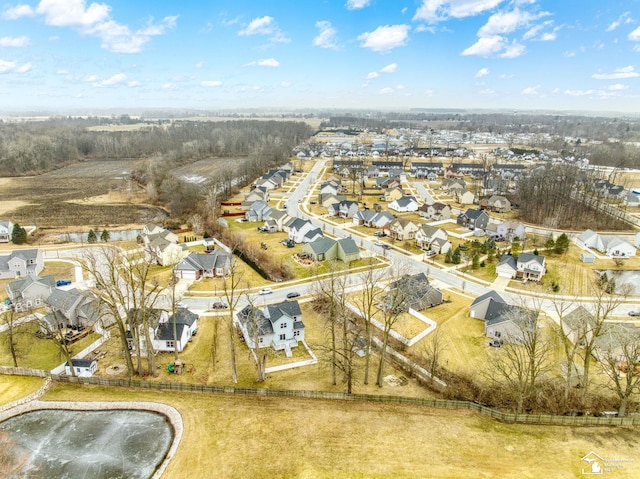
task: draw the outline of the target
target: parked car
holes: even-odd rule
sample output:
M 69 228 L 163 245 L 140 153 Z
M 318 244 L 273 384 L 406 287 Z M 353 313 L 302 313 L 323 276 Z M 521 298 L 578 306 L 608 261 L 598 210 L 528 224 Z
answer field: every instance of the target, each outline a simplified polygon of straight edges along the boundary
M 228 307 L 228 305 L 222 302 L 215 302 L 211 304 L 211 309 L 227 309 Z
M 503 343 L 502 340 L 498 339 L 493 339 L 488 342 L 488 345 L 492 347 L 500 348 L 501 347 Z
M 273 293 L 272 289 L 270 288 L 264 288 L 259 291 L 259 295 L 265 295 Z
M 426 256 L 432 256 L 436 254 L 436 252 L 432 250 L 428 250 L 425 252 Z
M 56 287 L 64 286 L 72 284 L 72 281 L 64 279 L 63 279 L 56 281 Z
M 286 297 L 290 299 L 295 298 L 300 296 L 300 293 L 295 291 L 287 294 Z
M 629 311 L 628 315 L 634 317 L 640 316 L 640 312 L 638 311 Z
M 388 235 L 383 231 L 377 231 L 373 233 L 374 236 L 381 237 L 385 237 Z

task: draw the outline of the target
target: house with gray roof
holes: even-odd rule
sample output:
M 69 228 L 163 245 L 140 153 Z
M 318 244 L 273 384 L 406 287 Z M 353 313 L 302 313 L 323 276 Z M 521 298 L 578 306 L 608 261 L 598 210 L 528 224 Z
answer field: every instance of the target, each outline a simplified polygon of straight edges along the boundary
M 56 330 L 55 324 L 61 324 L 65 327 L 74 329 L 83 328 L 92 328 L 99 320 L 102 327 L 106 327 L 115 323 L 115 318 L 91 291 L 78 291 L 77 289 L 65 290 L 53 288 L 46 302 L 51 312 L 45 316 L 45 320 Z
M 250 222 L 263 221 L 268 219 L 272 210 L 272 208 L 265 201 L 259 200 L 253 202 L 245 214 L 245 219 Z
M 546 272 L 545 256 L 537 255 L 530 253 L 522 253 L 516 257 L 509 255 L 503 255 L 496 267 L 496 273 L 501 277 L 515 279 L 521 279 L 524 281 L 540 281 Z
M 174 269 L 174 274 L 177 279 L 185 279 L 198 280 L 202 278 L 210 278 L 226 276 L 229 272 L 233 262 L 233 255 L 222 248 L 219 248 L 210 253 L 199 253 L 193 252 L 179 262 Z
M 467 212 L 460 213 L 457 218 L 457 224 L 470 229 L 480 229 L 484 230 L 487 226 L 490 218 L 488 214 L 484 211 L 480 209 L 469 209 L 465 211 Z
M 269 305 L 262 309 L 249 304 L 236 315 L 235 322 L 241 333 L 248 347 L 252 349 L 270 347 L 277 351 L 284 350 L 288 358 L 292 355 L 291 348 L 297 347 L 299 342 L 304 341 L 305 326 L 302 320 L 302 313 L 298 301 L 285 301 L 280 303 Z
M 44 260 L 42 251 L 38 249 L 13 250 L 9 255 L 4 255 L 0 256 L 0 279 L 6 279 L 19 278 L 27 276 L 38 276 L 44 268 Z
M 516 343 L 521 342 L 523 333 L 530 327 L 537 327 L 539 312 L 509 304 L 495 291 L 491 291 L 475 299 L 470 306 L 470 316 L 484 321 L 484 325 L 485 335 L 490 338 Z
M 13 281 L 8 284 L 5 289 L 9 299 L 17 312 L 25 311 L 34 307 L 38 307 L 42 306 L 55 287 L 56 279 L 51 275 L 41 277 L 33 276 L 27 276 Z
M 384 299 L 384 307 L 388 309 L 392 308 L 397 312 L 404 312 L 410 309 L 418 311 L 438 305 L 443 302 L 443 294 L 441 290 L 431 285 L 425 273 L 419 273 L 414 275 L 405 275 L 393 282 L 389 286 L 389 290 Z
M 288 238 L 296 243 L 308 243 L 318 238 L 323 236 L 322 230 L 313 225 L 311 221 L 298 218 L 295 218 L 292 222 L 287 225 L 288 233 Z
M 413 212 L 418 210 L 419 204 L 417 200 L 414 196 L 404 196 L 389 203 L 388 208 L 398 212 Z
M 339 240 L 335 240 L 330 238 L 322 237 L 304 245 L 302 249 L 302 254 L 306 255 L 315 261 L 338 260 L 348 263 L 359 259 L 359 250 L 355 242 L 352 238 L 344 238 Z
M 328 208 L 328 214 L 332 216 L 344 218 L 352 218 L 358 213 L 359 209 L 358 202 L 356 201 L 351 201 L 346 200 L 331 204 Z
M 612 257 L 625 258 L 635 256 L 637 252 L 636 248 L 628 241 L 620 237 L 612 235 L 603 235 L 588 229 L 579 235 L 576 239 L 576 243 L 581 247 L 595 249 Z
M 385 211 L 377 212 L 369 209 L 360 211 L 354 216 L 353 221 L 355 225 L 363 225 L 367 227 L 380 229 L 386 227 L 395 217 L 390 213 Z
M 166 310 L 155 308 L 146 310 L 144 313 L 148 315 L 146 322 L 149 328 L 149 334 L 154 352 L 172 352 L 176 350 L 181 353 L 197 332 L 198 315 L 185 308 L 178 307 L 175 312 L 176 334 L 174 338 L 173 330 L 174 316 Z M 146 352 L 146 338 L 144 332 L 144 322 L 142 317 L 143 311 L 139 309 L 130 309 L 127 313 L 127 319 L 126 324 L 128 345 L 131 350 L 137 350 L 139 340 L 140 352 Z M 137 330 L 137 335 L 132 334 Z

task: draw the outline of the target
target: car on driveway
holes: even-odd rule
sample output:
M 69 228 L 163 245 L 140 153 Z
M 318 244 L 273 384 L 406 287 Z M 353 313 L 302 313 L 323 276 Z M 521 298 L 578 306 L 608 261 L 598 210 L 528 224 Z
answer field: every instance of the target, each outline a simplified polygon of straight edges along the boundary
M 265 295 L 273 293 L 273 290 L 270 288 L 264 288 L 260 290 L 258 294 L 261 295 Z
M 211 304 L 211 309 L 227 309 L 228 307 L 228 305 L 222 302 L 215 302 Z
M 287 294 L 286 297 L 289 299 L 295 298 L 300 296 L 300 293 L 295 291 Z
M 63 279 L 56 281 L 56 287 L 64 286 L 72 284 L 72 281 L 64 279 Z
M 628 315 L 634 317 L 640 316 L 640 312 L 638 311 L 629 311 Z

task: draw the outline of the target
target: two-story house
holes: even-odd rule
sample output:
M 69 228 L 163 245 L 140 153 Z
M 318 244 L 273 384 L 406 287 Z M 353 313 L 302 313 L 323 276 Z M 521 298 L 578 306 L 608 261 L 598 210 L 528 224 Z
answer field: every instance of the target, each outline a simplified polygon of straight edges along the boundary
M 257 348 L 271 347 L 275 350 L 284 350 L 287 356 L 291 356 L 291 348 L 297 346 L 300 341 L 304 341 L 304 334 L 305 328 L 300 307 L 298 301 L 284 301 L 284 302 L 266 306 L 263 310 L 251 305 L 247 305 L 236 315 L 235 322 L 248 347 L 252 349 Z
M 395 218 L 389 225 L 389 233 L 390 237 L 396 240 L 403 241 L 413 239 L 415 235 L 419 228 L 419 224 L 407 219 L 399 218 Z
M 423 223 L 415 234 L 416 246 L 424 250 L 433 250 L 437 253 L 446 253 L 451 248 L 451 244 L 448 240 L 448 233 L 443 229 L 433 226 L 424 224 Z
M 389 209 L 399 212 L 414 212 L 418 210 L 419 204 L 417 200 L 414 196 L 405 196 L 393 201 L 388 205 Z
M 459 214 L 457 218 L 457 224 L 470 229 L 485 229 L 489 222 L 490 217 L 486 212 L 480 209 L 468 209 L 467 211 Z
M 12 233 L 14 225 L 11 221 L 5 220 L 0 220 L 0 243 L 7 243 L 11 241 L 12 237 Z
M 521 279 L 524 281 L 540 281 L 546 272 L 545 257 L 529 253 L 522 253 L 516 257 L 509 255 L 504 255 L 496 267 L 496 273 L 501 277 L 516 279 Z
M 27 276 L 38 276 L 44 268 L 44 260 L 42 251 L 38 249 L 24 249 L 22 250 L 16 250 L 7 255 L 0 256 L 0 279 L 4 279 L 19 278 Z

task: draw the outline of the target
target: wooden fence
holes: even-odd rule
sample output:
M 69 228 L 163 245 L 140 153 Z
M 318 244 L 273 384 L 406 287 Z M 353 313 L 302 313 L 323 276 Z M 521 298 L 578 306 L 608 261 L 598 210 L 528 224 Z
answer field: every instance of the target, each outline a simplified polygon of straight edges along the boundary
M 474 411 L 502 422 L 526 424 L 581 426 L 640 426 L 640 416 L 617 417 L 613 416 L 600 417 L 592 416 L 561 416 L 537 414 L 514 414 L 468 401 L 428 399 L 387 395 L 351 394 L 336 392 L 255 388 L 241 388 L 226 386 L 215 386 L 181 383 L 167 383 L 146 381 L 137 379 L 120 379 L 96 377 L 83 378 L 70 376 L 53 375 L 46 371 L 24 368 L 0 367 L 0 374 L 50 377 L 54 381 L 75 384 L 97 385 L 113 387 L 123 387 L 162 391 L 169 390 L 174 391 L 255 396 L 289 397 L 311 399 L 372 402 L 394 404 L 403 404 L 426 407 L 450 409 L 464 409 Z

